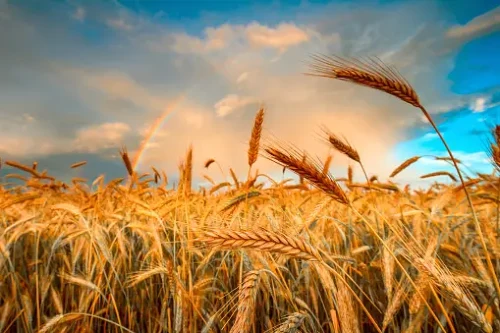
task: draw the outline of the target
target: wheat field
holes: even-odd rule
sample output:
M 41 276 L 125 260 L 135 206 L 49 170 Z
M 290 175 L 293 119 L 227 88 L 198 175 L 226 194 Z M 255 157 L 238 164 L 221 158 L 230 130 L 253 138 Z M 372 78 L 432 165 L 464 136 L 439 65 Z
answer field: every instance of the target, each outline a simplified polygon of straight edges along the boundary
M 211 187 L 193 190 L 193 149 L 189 148 L 179 168 L 180 181 L 174 189 L 168 189 L 169 181 L 165 173 L 152 167 L 149 173 L 139 174 L 133 169 L 130 157 L 124 147 L 120 152 L 128 174 L 105 184 L 103 176 L 92 181 L 76 178 L 66 184 L 36 167 L 3 160 L 2 165 L 18 169 L 25 174 L 12 173 L 4 177 L 0 192 L 0 332 L 364 332 L 500 332 L 499 275 L 500 179 L 495 173 L 463 177 L 460 161 L 455 158 L 413 88 L 394 70 L 377 61 L 365 62 L 318 56 L 311 59 L 311 75 L 346 81 L 390 94 L 413 106 L 429 120 L 449 152 L 449 156 L 434 156 L 455 166 L 455 173 L 438 170 L 421 178 L 448 177 L 451 183 L 434 182 L 428 189 L 416 191 L 393 182 L 382 183 L 375 177 L 368 177 L 357 149 L 324 126 L 324 139 L 336 151 L 360 165 L 366 179 L 361 183 L 354 182 L 352 167 L 343 175 L 330 175 L 331 156 L 321 160 L 308 156 L 307 148 L 261 138 L 266 115 L 263 107 L 257 112 L 250 136 L 248 151 L 248 177 L 242 180 L 230 168 L 231 180 L 218 183 L 205 176 Z M 255 163 L 265 157 L 299 176 L 298 184 L 289 179 L 279 182 L 258 171 Z M 493 131 L 489 154 L 495 171 L 500 167 L 500 126 Z M 394 166 L 392 178 L 419 161 L 420 155 Z M 212 169 L 217 162 L 209 158 L 203 167 Z M 84 160 L 67 167 L 84 168 Z M 12 186 L 13 179 L 23 184 Z

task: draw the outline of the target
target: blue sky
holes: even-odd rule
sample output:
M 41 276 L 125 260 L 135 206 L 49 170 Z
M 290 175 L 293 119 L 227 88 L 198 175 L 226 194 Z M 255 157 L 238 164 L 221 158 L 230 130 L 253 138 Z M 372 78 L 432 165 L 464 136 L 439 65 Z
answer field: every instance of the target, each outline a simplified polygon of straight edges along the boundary
M 415 155 L 445 156 L 444 148 L 418 110 L 378 92 L 326 79 L 303 77 L 304 63 L 310 53 L 325 53 L 351 57 L 376 56 L 396 67 L 414 86 L 424 104 L 433 115 L 452 149 L 471 171 L 487 172 L 491 170 L 485 150 L 489 128 L 499 122 L 500 98 L 500 8 L 494 1 L 140 1 L 62 0 L 55 1 L 0 1 L 0 97 L 3 102 L 0 108 L 0 158 L 30 163 L 37 159 L 41 167 L 66 180 L 76 175 L 94 178 L 104 172 L 111 178 L 122 176 L 124 171 L 116 152 L 124 143 L 133 155 L 156 119 L 171 111 L 142 156 L 139 171 L 148 171 L 151 165 L 164 170 L 174 179 L 179 164 L 189 145 L 193 144 L 197 180 L 205 173 L 221 181 L 231 166 L 241 178 L 246 177 L 246 146 L 255 113 L 263 103 L 266 107 L 265 130 L 324 159 L 330 151 L 314 136 L 321 124 L 348 138 L 359 151 L 369 172 L 384 180 L 401 161 Z M 400 183 L 425 184 L 418 180 L 421 174 L 450 168 L 427 157 L 394 180 Z M 344 176 L 348 161 L 335 153 L 331 172 L 338 177 Z M 263 172 L 278 176 L 281 168 L 261 159 L 256 166 Z M 207 158 L 215 158 L 226 172 L 224 176 L 217 169 L 203 170 L 202 165 Z M 69 165 L 81 159 L 89 160 L 88 166 L 79 171 L 69 170 Z M 13 171 L 5 167 L 0 174 Z

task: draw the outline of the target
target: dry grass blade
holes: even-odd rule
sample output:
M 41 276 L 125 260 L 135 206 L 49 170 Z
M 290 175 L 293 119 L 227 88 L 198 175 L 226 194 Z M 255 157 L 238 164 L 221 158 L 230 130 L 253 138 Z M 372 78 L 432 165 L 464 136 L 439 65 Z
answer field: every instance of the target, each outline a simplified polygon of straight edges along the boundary
M 261 138 L 262 129 L 264 118 L 265 112 L 263 107 L 257 113 L 255 118 L 250 140 L 248 152 L 248 165 L 251 167 L 256 161 L 258 157 L 260 140 Z
M 369 58 L 364 61 L 360 60 L 349 60 L 339 57 L 320 55 L 313 55 L 310 65 L 311 72 L 306 74 L 308 75 L 336 79 L 350 82 L 382 91 L 392 95 L 416 107 L 421 107 L 418 95 L 409 83 L 393 68 L 386 65 L 377 58 Z
M 201 241 L 207 244 L 224 248 L 234 249 L 241 248 L 247 248 L 284 254 L 289 256 L 311 260 L 317 260 L 322 261 L 320 254 L 315 248 L 308 244 L 303 240 L 299 238 L 278 234 L 263 230 L 258 232 L 254 231 L 241 231 L 219 229 L 215 230 L 202 232 Z

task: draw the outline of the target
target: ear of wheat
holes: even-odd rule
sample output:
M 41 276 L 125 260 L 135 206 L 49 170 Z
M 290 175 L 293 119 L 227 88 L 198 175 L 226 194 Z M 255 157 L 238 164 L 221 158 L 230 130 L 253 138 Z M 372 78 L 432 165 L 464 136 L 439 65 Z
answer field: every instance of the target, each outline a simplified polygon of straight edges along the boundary
M 408 167 L 419 160 L 420 158 L 420 156 L 415 156 L 406 160 L 393 171 L 390 176 L 391 178 L 394 177 L 400 173 Z
M 323 261 L 318 251 L 313 247 L 300 238 L 273 233 L 265 230 L 257 231 L 241 231 L 221 229 L 202 231 L 201 242 L 222 248 L 234 249 L 237 248 L 250 248 L 258 250 L 280 253 L 294 257 L 310 260 L 316 260 Z
M 260 140 L 261 136 L 264 118 L 265 113 L 264 108 L 260 108 L 255 117 L 254 124 L 251 135 L 248 152 L 248 163 L 250 167 L 255 163 L 258 157 Z
M 264 148 L 264 156 L 268 159 L 287 168 L 308 181 L 315 186 L 331 196 L 338 202 L 348 205 L 349 201 L 343 190 L 338 184 L 330 175 L 329 173 L 323 173 L 323 168 L 321 163 L 315 163 L 312 158 L 308 157 L 307 154 L 302 155 L 300 151 L 292 145 L 286 145 L 277 143 L 273 145 L 266 145 Z
M 453 163 L 455 169 L 462 185 L 465 183 L 462 173 L 452 152 L 446 141 L 429 113 L 421 103 L 416 92 L 410 84 L 393 68 L 384 64 L 378 58 L 370 58 L 366 60 L 347 60 L 340 57 L 335 57 L 320 55 L 312 55 L 310 65 L 311 71 L 305 75 L 324 77 L 344 81 L 371 88 L 388 93 L 421 110 L 425 117 L 438 135 Z M 465 185 L 463 189 L 473 217 L 474 226 L 479 236 L 480 242 L 485 254 L 489 271 L 494 278 L 496 292 L 500 295 L 500 283 L 490 257 L 481 225 L 479 221 L 470 195 Z M 493 160 L 496 155 L 500 163 L 500 149 L 497 145 L 497 149 L 492 149 Z
M 322 126 L 322 129 L 326 136 L 328 141 L 334 149 L 348 157 L 357 163 L 361 163 L 360 157 L 358 151 L 348 143 L 345 139 L 343 140 L 325 127 L 326 126 Z
M 307 75 L 336 79 L 350 82 L 383 91 L 392 95 L 416 107 L 422 107 L 416 92 L 408 82 L 394 68 L 384 65 L 378 58 L 369 58 L 364 61 L 360 60 L 349 60 L 338 57 L 319 55 L 313 55 L 310 65 L 311 70 Z

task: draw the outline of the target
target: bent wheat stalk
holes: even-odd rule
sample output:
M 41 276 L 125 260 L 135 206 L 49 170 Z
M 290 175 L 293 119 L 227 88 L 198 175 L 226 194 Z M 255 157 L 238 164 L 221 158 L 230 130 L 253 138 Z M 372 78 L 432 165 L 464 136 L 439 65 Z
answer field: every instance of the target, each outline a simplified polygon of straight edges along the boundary
M 200 240 L 205 243 L 223 248 L 251 248 L 266 251 L 276 252 L 294 257 L 310 260 L 315 260 L 322 261 L 320 254 L 315 248 L 308 244 L 302 239 L 274 233 L 266 231 L 240 231 L 216 229 L 218 230 L 204 231 Z
M 291 145 L 279 144 L 278 143 L 273 145 L 269 144 L 264 147 L 264 157 L 292 171 L 301 177 L 308 180 L 313 185 L 328 194 L 337 201 L 348 206 L 349 200 L 343 190 L 338 184 L 336 180 L 328 173 L 324 173 L 321 164 L 313 161 L 306 153 L 302 155 L 297 148 Z
M 311 55 L 313 60 L 310 64 L 311 71 L 305 75 L 335 79 L 349 82 L 388 93 L 421 110 L 439 137 L 451 159 L 453 165 L 456 170 L 462 185 L 465 183 L 462 173 L 452 152 L 432 118 L 420 101 L 417 93 L 405 78 L 394 68 L 386 65 L 380 60 L 376 58 L 370 58 L 364 61 L 360 60 L 349 60 L 338 57 L 332 57 L 321 55 Z M 469 192 L 464 185 L 463 189 L 473 217 L 474 224 L 480 240 L 486 259 L 489 270 L 494 280 L 496 293 L 500 296 L 500 283 L 495 272 L 482 230 Z

